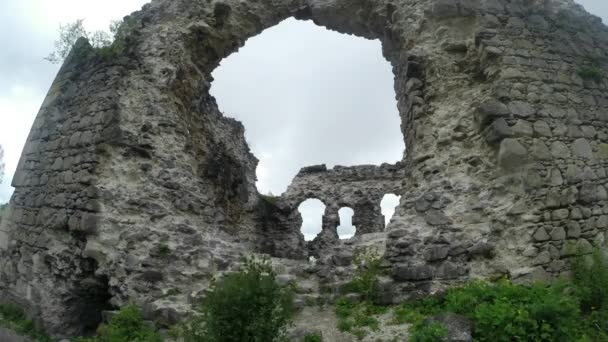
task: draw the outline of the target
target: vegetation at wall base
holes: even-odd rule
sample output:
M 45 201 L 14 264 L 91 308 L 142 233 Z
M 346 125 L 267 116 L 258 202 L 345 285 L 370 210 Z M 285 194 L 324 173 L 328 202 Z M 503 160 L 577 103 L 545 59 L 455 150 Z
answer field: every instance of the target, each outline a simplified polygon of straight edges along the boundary
M 382 257 L 376 249 L 372 248 L 366 248 L 366 249 L 356 254 L 354 258 L 355 272 L 352 280 L 347 285 L 346 290 L 360 295 L 363 301 L 369 301 L 373 302 L 377 299 L 378 291 L 378 278 L 382 272 Z
M 303 342 L 323 342 L 323 339 L 321 334 L 319 333 L 311 333 L 304 336 Z
M 23 310 L 12 304 L 0 304 L 0 325 L 8 329 L 12 330 L 21 335 L 26 336 L 37 342 L 51 342 L 52 340 L 42 331 L 35 326 L 33 321 L 27 318 L 27 317 Z
M 461 287 L 449 289 L 445 294 L 439 297 L 429 297 L 419 301 L 403 304 L 396 309 L 394 315 L 395 322 L 412 324 L 410 331 L 412 341 L 430 341 L 425 336 L 433 333 L 424 320 L 430 316 L 449 312 L 459 314 L 471 320 L 474 326 L 473 335 L 474 340 L 482 342 L 532 341 L 567 342 L 608 341 L 608 270 L 605 256 L 597 249 L 591 256 L 582 257 L 573 262 L 573 281 L 553 283 L 549 285 L 540 283 L 528 286 L 515 284 L 504 278 L 495 283 L 481 281 L 473 281 Z
M 409 342 L 435 342 L 440 341 L 447 336 L 447 329 L 439 323 L 434 323 L 426 324 L 422 322 L 415 324 L 411 329 L 410 337 Z
M 246 260 L 244 267 L 238 272 L 228 273 L 213 283 L 209 292 L 203 300 L 198 310 L 198 316 L 177 328 L 177 334 L 186 342 L 269 342 L 286 341 L 285 330 L 290 323 L 294 314 L 293 302 L 294 296 L 293 286 L 280 286 L 277 282 L 269 261 L 265 259 L 259 260 L 251 258 Z
M 103 324 L 99 326 L 96 337 L 86 338 L 79 338 L 73 342 L 161 342 L 162 340 L 160 336 L 151 325 L 145 322 L 139 309 L 133 305 L 129 305 L 124 307 L 115 315 L 111 318 L 108 324 Z

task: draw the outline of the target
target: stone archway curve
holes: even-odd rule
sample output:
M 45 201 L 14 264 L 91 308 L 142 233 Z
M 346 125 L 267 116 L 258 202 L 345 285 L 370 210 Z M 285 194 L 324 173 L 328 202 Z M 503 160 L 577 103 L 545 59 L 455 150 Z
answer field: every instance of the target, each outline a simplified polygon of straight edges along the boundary
M 155 0 L 125 20 L 118 44 L 108 50 L 95 50 L 81 39 L 59 72 L 34 122 L 12 183 L 15 188 L 6 217 L 0 225 L 0 289 L 3 300 L 17 302 L 57 337 L 73 337 L 85 329 L 79 319 L 87 303 L 104 300 L 92 310 L 134 302 L 145 308 L 149 318 L 169 326 L 190 309 L 188 294 L 201 294 L 208 277 L 236 262 L 243 250 L 254 250 L 256 239 L 285 231 L 277 208 L 262 203 L 255 187 L 256 160 L 243 138 L 244 125 L 222 116 L 209 92 L 211 73 L 221 59 L 236 51 L 249 38 L 291 16 L 309 20 L 335 31 L 383 41 L 383 55 L 393 64 L 396 92 L 407 151 L 404 200 L 398 221 L 387 235 L 387 257 L 395 281 L 421 284 L 430 291 L 442 281 L 462 280 L 471 274 L 478 277 L 504 272 L 519 276 L 557 276 L 566 271 L 559 262 L 560 253 L 534 254 L 558 243 L 564 254 L 570 245 L 558 228 L 537 220 L 549 218 L 562 225 L 605 198 L 605 192 L 593 192 L 604 179 L 605 137 L 582 128 L 550 130 L 570 124 L 601 127 L 606 120 L 604 83 L 581 78 L 578 68 L 591 65 L 585 51 L 606 51 L 606 27 L 570 0 L 325 0 L 259 0 L 255 1 Z M 557 209 L 559 194 L 580 189 L 581 197 Z M 302 239 L 291 235 L 274 248 L 302 248 Z M 110 292 L 92 299 L 82 296 L 88 288 Z M 596 169 L 598 178 L 585 181 L 569 175 L 593 174 Z M 180 290 L 169 302 L 163 299 L 169 288 Z M 605 231 L 606 215 L 591 218 Z M 585 101 L 570 101 L 568 111 L 558 109 L 567 100 L 582 97 Z M 576 170 L 585 161 L 585 172 Z

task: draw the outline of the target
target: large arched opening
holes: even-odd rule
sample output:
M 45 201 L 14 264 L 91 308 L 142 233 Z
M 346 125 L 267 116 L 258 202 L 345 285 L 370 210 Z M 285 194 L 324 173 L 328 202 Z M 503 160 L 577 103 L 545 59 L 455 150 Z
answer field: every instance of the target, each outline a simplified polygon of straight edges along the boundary
M 213 72 L 214 79 L 210 91 L 224 115 L 235 118 L 244 124 L 246 140 L 259 161 L 257 168 L 257 187 L 260 193 L 282 193 L 301 167 L 318 164 L 335 165 L 349 165 L 393 163 L 403 158 L 404 145 L 394 88 L 394 76 L 390 64 L 382 55 L 380 40 L 371 40 L 330 31 L 309 21 L 300 21 L 290 18 L 249 39 L 239 51 L 225 58 Z

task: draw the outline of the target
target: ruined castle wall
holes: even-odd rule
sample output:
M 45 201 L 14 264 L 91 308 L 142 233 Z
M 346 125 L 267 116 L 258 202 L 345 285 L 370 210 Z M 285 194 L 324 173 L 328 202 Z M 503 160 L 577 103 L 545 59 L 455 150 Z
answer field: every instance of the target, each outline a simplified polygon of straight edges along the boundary
M 126 70 L 120 67 L 102 68 L 81 63 L 72 53 L 54 81 L 33 125 L 12 183 L 16 190 L 11 199 L 7 217 L 0 226 L 1 284 L 3 299 L 18 302 L 44 322 L 53 322 L 57 328 L 72 332 L 75 326 L 85 329 L 94 329 L 101 318 L 99 313 L 107 307 L 108 288 L 106 276 L 95 274 L 97 261 L 81 256 L 87 236 L 95 231 L 97 214 L 101 209 L 97 187 L 98 179 L 97 174 L 103 153 L 101 146 L 112 139 L 111 126 L 115 120 L 117 92 L 112 90 Z M 80 41 L 79 46 L 85 54 L 90 48 L 86 42 Z
M 604 81 L 581 78 L 581 71 L 590 66 L 589 56 L 596 56 L 597 69 L 604 68 L 606 27 L 571 2 L 487 2 L 487 10 L 464 19 L 461 7 L 444 4 L 431 13 L 429 28 L 436 36 L 445 35 L 447 24 L 458 23 L 466 33 L 466 26 L 475 23 L 475 33 L 462 40 L 447 39 L 433 46 L 448 52 L 453 58 L 451 63 L 441 59 L 442 53 L 427 54 L 425 80 L 422 94 L 426 108 L 423 114 L 414 118 L 408 139 L 414 139 L 409 146 L 406 169 L 411 173 L 407 181 L 406 197 L 397 211 L 390 228 L 387 257 L 393 261 L 393 277 L 404 282 L 404 289 L 428 291 L 462 278 L 508 276 L 519 281 L 547 280 L 568 272 L 568 259 L 576 250 L 589 251 L 594 243 L 604 244 L 605 190 L 603 186 L 604 144 Z
M 308 243 L 308 251 L 317 256 L 331 252 L 334 245 L 338 244 L 338 238 L 337 228 L 340 223 L 338 212 L 342 207 L 350 207 L 354 212 L 352 223 L 356 228 L 355 235 L 381 232 L 385 231 L 385 220 L 380 207 L 382 198 L 387 194 L 401 195 L 404 187 L 404 180 L 405 170 L 402 163 L 393 164 L 349 166 L 336 166 L 328 170 L 325 165 L 312 166 L 301 169 L 287 189 L 277 200 L 276 206 L 286 215 L 292 231 L 299 233 L 302 221 L 298 208 L 301 203 L 308 199 L 318 199 L 326 205 L 322 221 L 322 230 L 314 240 Z
M 606 82 L 601 74 L 597 81 L 590 70 L 605 68 L 607 29 L 570 0 L 523 1 L 489 0 L 339 0 L 327 1 L 287 0 L 235 1 L 155 0 L 127 19 L 125 47 L 107 56 L 80 43 L 77 54 L 66 61 L 37 117 L 18 168 L 8 216 L 0 228 L 0 286 L 3 301 L 16 301 L 28 306 L 55 336 L 71 335 L 96 324 L 102 309 L 132 300 L 143 307 L 147 317 L 167 325 L 178 320 L 202 294 L 214 274 L 229 269 L 242 256 L 258 251 L 295 259 L 308 256 L 293 209 L 309 194 L 339 206 L 397 185 L 403 199 L 386 231 L 386 258 L 392 270 L 391 298 L 429 292 L 469 278 L 509 275 L 518 280 L 545 279 L 567 272 L 567 259 L 573 248 L 588 250 L 593 242 L 603 243 L 607 220 L 605 179 L 606 143 Z M 240 122 L 223 117 L 209 91 L 214 67 L 251 37 L 289 17 L 309 20 L 333 30 L 382 41 L 384 57 L 392 64 L 406 153 L 398 169 L 364 181 L 353 178 L 329 186 L 326 176 L 300 175 L 276 205 L 262 200 L 255 188 L 256 159 L 249 151 Z M 327 171 L 343 176 L 366 166 Z M 332 213 L 325 222 L 328 229 L 336 222 Z M 82 320 L 82 312 L 92 312 L 92 317 Z

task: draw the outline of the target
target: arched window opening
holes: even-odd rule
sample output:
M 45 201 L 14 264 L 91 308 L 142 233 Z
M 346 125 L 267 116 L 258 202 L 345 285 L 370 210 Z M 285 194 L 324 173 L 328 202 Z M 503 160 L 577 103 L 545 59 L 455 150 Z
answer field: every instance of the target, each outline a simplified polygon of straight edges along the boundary
M 302 218 L 302 222 L 301 231 L 304 236 L 306 241 L 311 241 L 321 232 L 322 228 L 322 220 L 324 212 L 326 207 L 324 203 L 318 199 L 311 198 L 304 201 L 298 206 L 298 210 Z
M 257 171 L 257 188 L 260 193 L 283 193 L 300 168 L 311 165 L 325 164 L 330 168 L 336 165 L 349 165 L 393 163 L 402 159 L 405 148 L 394 88 L 394 77 L 390 63 L 383 57 L 380 41 L 341 34 L 316 25 L 311 21 L 300 21 L 290 18 L 247 40 L 245 45 L 237 52 L 222 60 L 220 66 L 213 71 L 214 80 L 210 90 L 224 115 L 239 120 L 245 127 L 246 139 L 253 153 L 259 160 Z
M 385 194 L 381 202 L 381 211 L 384 216 L 385 220 L 385 227 L 387 226 L 394 214 L 396 208 L 400 201 L 401 197 L 394 194 Z
M 352 224 L 352 220 L 354 213 L 354 209 L 347 207 L 343 207 L 338 212 L 340 220 L 340 224 L 337 228 L 337 232 L 340 239 L 350 239 L 355 235 L 356 231 L 356 227 Z

